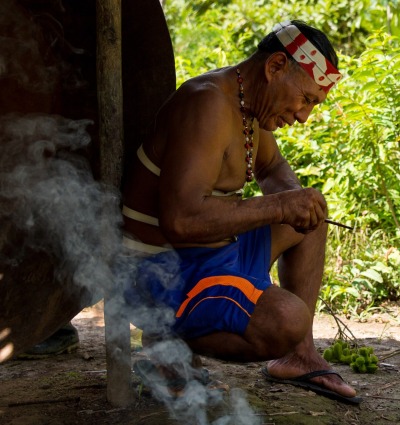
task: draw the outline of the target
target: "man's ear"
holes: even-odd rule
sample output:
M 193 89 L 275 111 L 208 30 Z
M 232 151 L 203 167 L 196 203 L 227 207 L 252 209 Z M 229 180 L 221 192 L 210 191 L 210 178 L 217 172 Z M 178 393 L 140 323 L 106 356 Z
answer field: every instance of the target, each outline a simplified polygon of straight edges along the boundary
M 268 57 L 265 62 L 265 74 L 268 81 L 269 82 L 274 78 L 280 73 L 285 72 L 287 69 L 289 60 L 287 56 L 284 52 L 275 52 Z

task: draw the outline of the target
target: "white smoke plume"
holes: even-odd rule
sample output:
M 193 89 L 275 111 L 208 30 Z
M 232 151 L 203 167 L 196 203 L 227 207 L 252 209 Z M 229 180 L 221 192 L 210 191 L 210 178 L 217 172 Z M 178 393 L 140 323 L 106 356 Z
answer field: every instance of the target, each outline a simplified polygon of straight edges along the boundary
M 172 370 L 187 382 L 180 396 L 172 399 L 165 391 L 167 381 L 155 381 L 151 386 L 154 395 L 167 406 L 172 417 L 183 425 L 191 424 L 196 425 L 261 425 L 261 420 L 248 403 L 245 392 L 236 388 L 231 389 L 229 393 L 221 392 L 215 389 L 210 389 L 198 379 L 199 370 L 194 369 L 191 365 L 192 353 L 185 343 L 176 339 L 171 339 L 155 344 L 148 352 L 151 358 Z
M 21 116 L 9 115 L 0 118 L 0 222 L 9 221 L 25 235 L 15 257 L 1 260 L 17 262 L 24 254 L 24 246 L 55 255 L 59 261 L 58 273 L 73 276 L 73 282 L 94 292 L 112 285 L 116 291 L 130 290 L 131 306 L 116 301 L 115 308 L 123 317 L 130 317 L 134 324 L 144 324 L 151 333 L 165 334 L 167 339 L 152 346 L 148 353 L 151 358 L 179 373 L 187 382 L 183 395 L 176 400 L 172 399 L 155 384 L 152 389 L 155 396 L 165 403 L 173 417 L 182 424 L 217 425 L 258 425 L 257 419 L 242 392 L 233 390 L 229 397 L 208 390 L 195 376 L 196 372 L 191 365 L 191 351 L 181 340 L 172 338 L 168 330 L 174 319 L 173 311 L 161 305 L 153 305 L 141 287 L 135 292 L 136 272 L 136 257 L 126 254 L 121 245 L 121 216 L 119 204 L 120 196 L 117 191 L 94 180 L 85 158 L 72 151 L 84 148 L 91 141 L 85 129 L 91 123 L 86 120 L 75 121 L 56 116 L 30 115 Z M 172 256 L 171 263 L 167 265 L 168 272 L 163 277 L 161 268 L 152 271 L 169 286 L 173 285 L 175 264 Z M 220 414 L 218 419 L 210 419 L 209 411 L 216 409 Z
M 91 139 L 85 129 L 90 124 L 87 120 L 75 121 L 56 116 L 28 115 L 8 115 L 0 118 L 0 200 L 1 206 L 0 221 L 12 223 L 24 236 L 22 244 L 18 246 L 18 255 L 23 256 L 24 246 L 50 253 L 59 260 L 59 271 L 71 273 L 74 283 L 94 290 L 109 285 L 109 269 L 112 258 L 117 255 L 120 248 L 120 227 L 122 222 L 119 207 L 119 193 L 110 187 L 106 187 L 93 179 L 87 160 L 73 151 L 87 146 Z M 11 259 L 18 262 L 18 256 Z

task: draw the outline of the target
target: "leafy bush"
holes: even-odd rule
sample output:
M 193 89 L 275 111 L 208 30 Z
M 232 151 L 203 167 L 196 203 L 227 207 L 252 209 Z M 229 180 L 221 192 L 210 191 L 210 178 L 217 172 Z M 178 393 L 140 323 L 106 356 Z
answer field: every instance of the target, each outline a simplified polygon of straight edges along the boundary
M 363 52 L 365 39 L 376 29 L 387 29 L 392 35 L 400 35 L 399 20 L 400 6 L 397 1 L 379 0 L 340 0 L 333 2 L 329 0 L 312 1 L 308 0 L 279 0 L 272 2 L 265 0 L 168 0 L 164 9 L 175 51 L 178 85 L 190 77 L 211 69 L 234 63 L 251 54 L 255 49 L 257 44 L 271 29 L 278 22 L 290 19 L 299 19 L 316 26 L 327 34 L 337 49 L 348 55 L 357 54 Z

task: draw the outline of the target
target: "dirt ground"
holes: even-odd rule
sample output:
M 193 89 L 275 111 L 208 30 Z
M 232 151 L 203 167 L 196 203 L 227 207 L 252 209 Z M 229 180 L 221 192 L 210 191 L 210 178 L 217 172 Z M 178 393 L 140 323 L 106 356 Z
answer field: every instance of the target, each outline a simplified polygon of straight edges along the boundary
M 394 306 L 389 313 L 370 316 L 365 323 L 339 318 L 348 326 L 361 345 L 372 346 L 381 362 L 376 374 L 355 374 L 349 366 L 341 365 L 336 367 L 343 377 L 356 388 L 363 401 L 360 406 L 346 405 L 291 386 L 267 383 L 260 372 L 262 363 L 253 363 L 245 365 L 229 363 L 203 358 L 204 365 L 209 371 L 212 378 L 221 380 L 230 386 L 230 391 L 221 397 L 220 402 L 208 407 L 206 416 L 201 419 L 175 419 L 165 404 L 154 399 L 148 391 L 140 386 L 138 378 L 132 372 L 132 379 L 135 395 L 132 406 L 127 409 L 115 408 L 106 401 L 106 376 L 103 307 L 101 302 L 83 311 L 73 319 L 73 324 L 78 328 L 80 337 L 80 348 L 74 353 L 41 360 L 12 360 L 0 365 L 0 425 L 101 425 L 106 424 L 129 425 L 210 424 L 214 425 L 281 424 L 306 424 L 387 425 L 400 423 L 400 307 Z M 338 330 L 335 320 L 330 315 L 322 315 L 316 318 L 314 329 L 317 347 L 322 350 L 330 345 Z M 132 329 L 132 363 L 142 355 L 135 347 L 136 332 Z

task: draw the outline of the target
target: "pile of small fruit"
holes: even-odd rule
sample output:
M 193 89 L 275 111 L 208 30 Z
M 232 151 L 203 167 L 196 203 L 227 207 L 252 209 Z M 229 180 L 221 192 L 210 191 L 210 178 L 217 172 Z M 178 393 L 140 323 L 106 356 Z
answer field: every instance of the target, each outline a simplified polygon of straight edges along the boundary
M 338 363 L 349 364 L 353 371 L 360 373 L 374 373 L 378 368 L 378 359 L 376 355 L 374 355 L 374 351 L 372 347 L 367 347 L 353 348 L 346 342 L 342 340 L 338 340 L 330 347 L 324 350 L 323 356 L 326 361 L 333 363 Z

